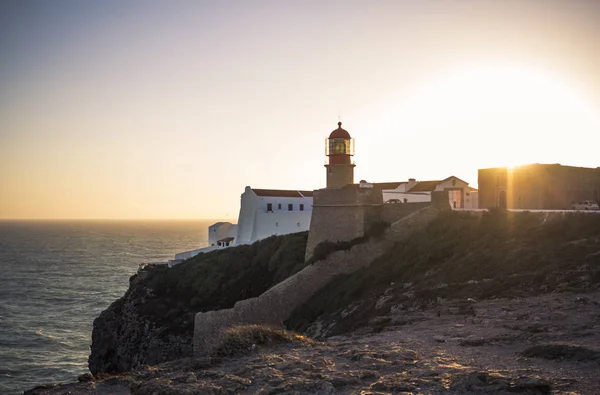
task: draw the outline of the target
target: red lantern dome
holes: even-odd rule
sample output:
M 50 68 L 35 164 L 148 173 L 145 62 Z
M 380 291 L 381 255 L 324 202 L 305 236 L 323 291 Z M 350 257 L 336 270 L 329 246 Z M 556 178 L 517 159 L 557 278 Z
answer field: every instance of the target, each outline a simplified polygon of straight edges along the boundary
M 341 127 L 342 123 L 338 121 L 338 128 L 331 132 L 331 133 L 329 137 L 330 139 L 334 138 L 337 138 L 350 139 L 351 137 L 349 133 Z
M 326 141 L 325 150 L 326 148 L 326 154 L 329 158 L 329 164 L 351 164 L 351 158 L 354 154 L 354 147 L 353 140 L 348 132 L 341 127 L 342 123 L 338 121 L 338 127 L 336 130 L 332 131 L 329 137 Z

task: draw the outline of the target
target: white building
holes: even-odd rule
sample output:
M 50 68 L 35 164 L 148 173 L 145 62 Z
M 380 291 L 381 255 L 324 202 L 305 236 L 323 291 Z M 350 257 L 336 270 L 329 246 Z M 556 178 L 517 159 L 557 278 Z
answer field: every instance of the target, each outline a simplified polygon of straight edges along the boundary
M 417 183 L 416 179 L 412 178 L 405 182 L 376 183 L 375 185 L 382 189 L 383 197 L 383 201 L 386 202 L 391 200 L 410 203 L 421 202 L 431 202 L 431 194 L 426 192 L 409 192 Z
M 208 252 L 234 245 L 250 244 L 273 235 L 281 235 L 309 230 L 312 211 L 313 191 L 254 189 L 247 186 L 241 197 L 240 211 L 238 218 L 238 224 L 233 224 L 229 222 L 218 222 L 210 226 L 208 230 L 209 236 L 209 246 L 176 254 L 175 261 L 188 259 L 200 253 Z
M 382 189 L 384 202 L 395 200 L 402 202 L 412 203 L 417 202 L 431 202 L 431 192 L 436 191 L 447 191 L 449 196 L 449 203 L 452 208 L 463 208 L 474 209 L 478 208 L 478 190 L 468 186 L 468 183 L 454 176 L 451 176 L 443 180 L 423 181 L 418 182 L 413 177 L 406 182 L 374 183 Z
M 227 247 L 233 243 L 231 242 L 235 239 L 237 231 L 237 225 L 229 222 L 218 222 L 208 227 L 208 238 L 209 246 Z
M 273 235 L 281 235 L 309 230 L 312 211 L 313 191 L 253 189 L 247 186 L 241 197 L 241 201 L 235 244 L 249 244 Z

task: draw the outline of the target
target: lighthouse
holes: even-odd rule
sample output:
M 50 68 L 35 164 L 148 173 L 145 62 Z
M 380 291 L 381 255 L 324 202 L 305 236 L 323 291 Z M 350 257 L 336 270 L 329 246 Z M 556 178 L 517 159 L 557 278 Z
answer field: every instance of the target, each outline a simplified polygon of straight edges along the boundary
M 354 141 L 348 132 L 341 127 L 342 123 L 338 121 L 338 128 L 332 131 L 325 143 L 325 153 L 328 158 L 327 164 L 325 164 L 326 170 L 326 188 L 341 188 L 349 184 L 353 184 L 354 180 L 354 170 L 355 164 L 352 163 L 352 156 L 354 156 Z

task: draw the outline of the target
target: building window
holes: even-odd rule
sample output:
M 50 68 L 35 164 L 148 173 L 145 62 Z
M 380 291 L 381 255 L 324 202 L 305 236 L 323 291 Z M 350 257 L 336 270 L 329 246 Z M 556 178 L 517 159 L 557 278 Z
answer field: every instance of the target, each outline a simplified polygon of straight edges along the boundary
M 282 205 L 280 202 L 278 205 L 278 210 L 281 210 L 282 209 Z
M 272 203 L 267 203 L 267 212 L 271 212 L 273 211 L 272 207 Z
M 293 204 L 288 204 L 288 211 L 292 211 L 293 209 Z
M 300 204 L 299 206 L 299 210 L 302 211 L 304 211 L 304 204 Z

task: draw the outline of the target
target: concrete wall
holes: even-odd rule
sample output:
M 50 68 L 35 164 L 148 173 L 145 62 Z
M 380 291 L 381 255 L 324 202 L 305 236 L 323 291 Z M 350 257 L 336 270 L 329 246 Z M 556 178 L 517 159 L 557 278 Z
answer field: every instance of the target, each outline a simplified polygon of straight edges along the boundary
M 306 212 L 294 211 L 288 212 L 284 211 L 278 212 L 265 212 L 258 209 L 255 214 L 255 219 L 254 223 L 255 227 L 253 231 L 253 239 L 258 240 L 266 238 L 273 235 L 281 235 L 309 230 L 311 218 L 311 211 Z
M 241 196 L 240 209 L 238 217 L 237 231 L 235 239 L 235 244 L 246 244 L 252 242 L 254 228 L 255 214 L 258 207 L 258 203 L 256 200 L 257 196 L 252 192 L 250 187 L 246 187 L 245 191 Z
M 213 251 L 219 249 L 216 245 L 214 246 L 205 247 L 189 251 L 179 253 L 175 254 L 175 260 L 183 260 L 191 258 L 201 253 L 204 253 Z
M 374 240 L 355 246 L 348 251 L 338 251 L 331 254 L 325 259 L 307 267 L 267 291 L 258 297 L 237 302 L 233 308 L 224 310 L 212 311 L 196 314 L 194 326 L 194 356 L 200 357 L 209 355 L 221 339 L 224 330 L 240 324 L 256 324 L 279 325 L 288 318 L 292 312 L 332 279 L 341 274 L 353 272 L 360 268 L 368 265 L 374 260 L 386 252 L 394 243 L 405 239 L 412 233 L 425 227 L 437 215 L 437 211 L 430 206 L 414 213 L 391 225 L 385 232 L 382 238 Z

